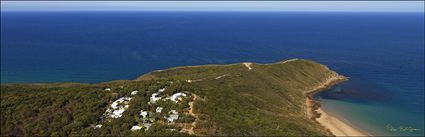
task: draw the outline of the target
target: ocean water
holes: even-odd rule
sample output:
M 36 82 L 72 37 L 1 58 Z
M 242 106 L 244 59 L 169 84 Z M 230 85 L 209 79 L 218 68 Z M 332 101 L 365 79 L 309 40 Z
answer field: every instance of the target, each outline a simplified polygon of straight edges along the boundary
M 322 12 L 318 13 L 302 12 L 31 12 L 5 12 L 1 11 L 1 83 L 85 82 L 93 83 L 121 79 L 134 79 L 146 72 L 177 66 L 208 64 L 222 64 L 248 61 L 262 63 L 270 63 L 286 59 L 297 58 L 311 59 L 327 65 L 332 69 L 350 78 L 350 80 L 332 89 L 317 96 L 322 103 L 325 110 L 332 112 L 373 135 L 424 135 L 424 13 L 352 13 Z M 420 129 L 413 131 L 392 131 L 388 129 L 388 124 L 397 129 L 399 126 Z

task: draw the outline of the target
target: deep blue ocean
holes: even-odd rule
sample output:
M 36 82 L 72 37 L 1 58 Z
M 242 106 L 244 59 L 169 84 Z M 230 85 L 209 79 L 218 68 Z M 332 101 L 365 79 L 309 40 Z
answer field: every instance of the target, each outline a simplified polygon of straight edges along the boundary
M 134 79 L 143 74 L 155 70 L 178 66 L 209 64 L 223 64 L 250 61 L 248 62 L 270 63 L 293 58 L 301 58 L 314 60 L 327 65 L 332 69 L 343 75 L 350 77 L 350 80 L 318 96 L 325 110 L 334 112 L 361 129 L 375 135 L 424 135 L 424 13 L 354 13 L 322 12 L 318 13 L 304 12 L 34 12 L 1 12 L 1 83 L 34 83 L 57 82 L 76 82 L 93 83 L 121 79 Z M 419 129 L 414 131 L 389 131 L 389 125 L 395 128 L 408 127 Z

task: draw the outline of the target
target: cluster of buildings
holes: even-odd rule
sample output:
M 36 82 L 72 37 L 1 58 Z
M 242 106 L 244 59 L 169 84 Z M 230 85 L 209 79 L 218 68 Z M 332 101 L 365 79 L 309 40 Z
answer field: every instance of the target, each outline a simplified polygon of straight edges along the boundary
M 167 89 L 163 88 L 162 88 L 157 91 L 157 92 L 152 94 L 148 103 L 148 105 L 152 105 L 156 103 L 159 100 L 167 101 L 168 100 L 172 101 L 175 103 L 179 103 L 178 101 L 187 96 L 185 93 L 179 92 L 167 97 L 163 97 L 163 92 Z M 150 115 L 148 114 L 157 113 L 162 113 L 163 109 L 163 107 L 159 106 L 157 108 L 156 106 L 155 112 L 151 112 L 142 110 L 140 111 L 139 115 L 141 118 L 141 123 L 138 124 L 133 126 L 131 130 L 133 131 L 142 129 L 142 126 L 145 127 L 145 130 L 148 130 L 151 125 L 155 122 L 155 119 L 151 117 L 152 118 L 147 117 Z M 169 124 L 173 124 L 179 117 L 179 112 L 176 111 L 176 110 L 172 110 L 168 112 L 168 116 L 164 116 L 164 120 L 165 118 Z
M 125 110 L 129 108 L 129 103 L 132 99 L 132 97 L 121 97 L 114 101 L 111 105 L 106 111 L 100 118 L 103 120 L 105 118 L 118 118 L 122 117 L 122 113 L 123 114 Z M 136 90 L 131 92 L 131 95 L 136 95 L 138 91 Z M 99 124 L 94 127 L 96 128 L 101 128 L 102 126 L 103 125 Z M 103 90 L 107 91 L 111 91 L 111 88 L 106 88 Z
M 176 109 L 172 109 L 168 112 L 163 112 L 165 106 L 157 106 L 155 110 L 156 111 L 142 110 L 139 111 L 139 123 L 135 125 L 131 128 L 131 131 L 134 131 L 143 129 L 147 130 L 157 121 L 153 116 L 156 112 L 162 115 L 166 123 L 170 124 L 174 124 L 179 118 L 179 113 Z M 103 115 L 101 118 L 102 120 L 105 118 L 118 118 L 122 117 L 123 112 L 129 107 L 129 103 L 132 99 L 132 97 L 122 97 L 113 102 Z M 185 93 L 179 92 L 175 93 L 170 96 L 165 96 L 164 94 L 165 88 L 161 88 L 156 92 L 151 94 L 149 102 L 146 103 L 152 107 L 158 100 L 167 101 L 169 100 L 173 103 L 180 103 L 183 98 L 189 96 Z M 139 91 L 135 90 L 130 93 L 131 96 L 137 95 Z M 97 124 L 99 125 L 95 125 L 95 128 L 102 128 L 102 124 Z M 104 91 L 111 91 L 111 88 L 105 88 Z M 177 129 L 169 129 L 173 131 Z

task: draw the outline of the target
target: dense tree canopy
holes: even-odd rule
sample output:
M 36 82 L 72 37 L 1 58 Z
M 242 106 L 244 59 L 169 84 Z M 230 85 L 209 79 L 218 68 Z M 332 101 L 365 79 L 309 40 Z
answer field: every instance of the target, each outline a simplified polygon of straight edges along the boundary
M 8 136 L 99 136 L 155 136 L 159 135 L 168 136 L 174 135 L 178 136 L 194 134 L 195 135 L 284 135 L 289 136 L 330 135 L 321 126 L 310 119 L 306 116 L 304 107 L 305 99 L 303 92 L 317 85 L 328 78 L 337 74 L 321 64 L 305 60 L 297 60 L 289 62 L 280 62 L 272 64 L 252 64 L 248 70 L 244 64 L 218 65 L 174 68 L 162 71 L 157 71 L 144 75 L 138 80 L 125 80 L 94 84 L 65 83 L 49 84 L 21 84 L 1 85 L 1 136 Z M 124 96 L 132 99 L 127 104 L 120 102 L 119 105 L 129 105 L 119 118 L 112 118 L 106 112 L 112 108 L 112 104 Z M 167 120 L 173 111 L 179 112 L 178 120 L 171 122 Z M 183 93 L 188 96 L 181 97 L 178 101 L 173 101 L 169 98 L 178 93 Z M 145 127 L 139 130 L 130 130 L 136 125 L 143 126 L 151 123 L 150 128 Z M 161 98 L 152 103 L 153 94 L 158 94 Z M 141 116 L 141 111 L 146 111 L 147 117 Z M 156 112 L 161 106 L 162 112 Z M 133 95 L 132 91 L 139 91 Z

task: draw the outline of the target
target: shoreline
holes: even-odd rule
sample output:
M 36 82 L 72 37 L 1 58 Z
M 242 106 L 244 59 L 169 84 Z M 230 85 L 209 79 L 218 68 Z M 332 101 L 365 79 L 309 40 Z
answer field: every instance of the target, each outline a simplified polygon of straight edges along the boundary
M 321 116 L 315 120 L 318 122 L 323 126 L 327 128 L 334 136 L 371 136 L 371 135 L 365 132 L 364 132 L 350 124 L 350 123 L 345 121 L 340 118 L 335 116 L 330 113 L 328 113 L 322 109 L 320 108 L 317 110 L 316 111 L 321 114 Z
M 366 133 L 346 122 L 335 116 L 331 116 L 333 115 L 329 113 L 327 113 L 322 109 L 320 107 L 320 102 L 314 99 L 314 95 L 327 90 L 338 84 L 348 80 L 348 78 L 337 74 L 336 75 L 330 78 L 329 78 L 323 83 L 309 91 L 305 92 L 305 94 L 307 97 L 306 102 L 307 110 L 307 116 L 322 126 L 334 136 L 371 136 L 370 134 Z

